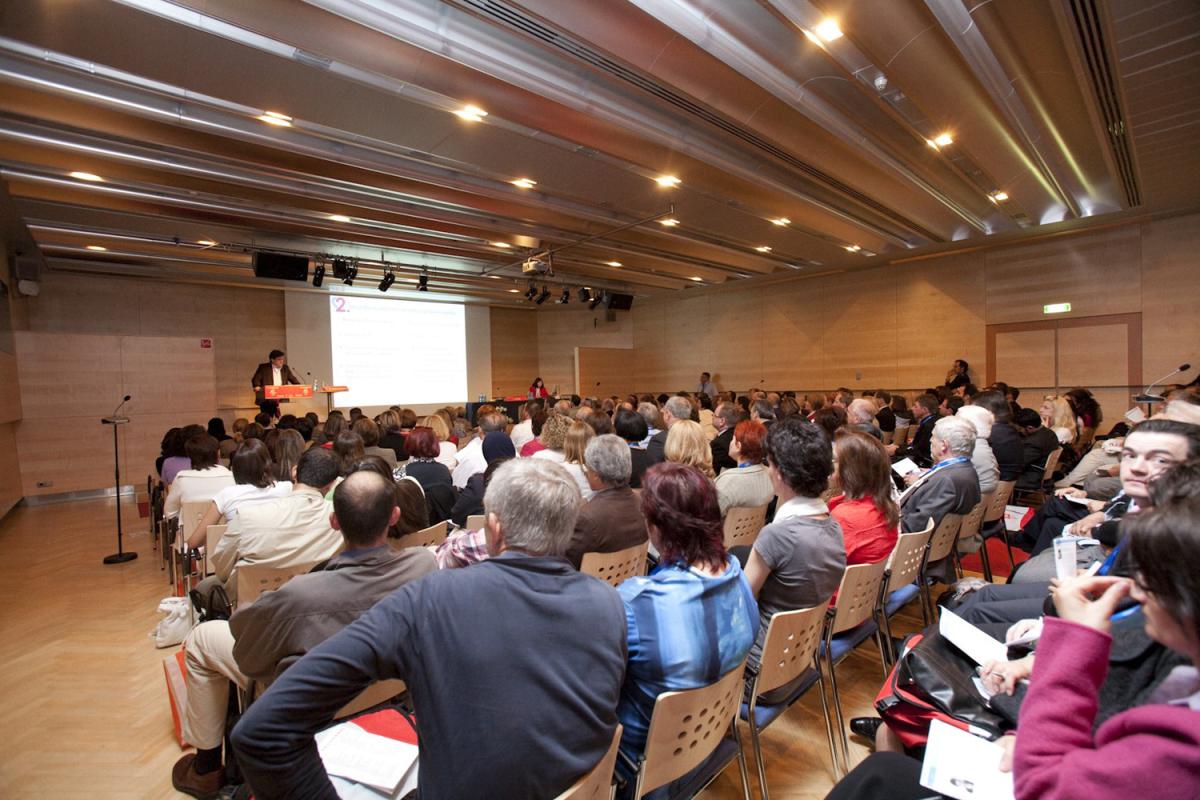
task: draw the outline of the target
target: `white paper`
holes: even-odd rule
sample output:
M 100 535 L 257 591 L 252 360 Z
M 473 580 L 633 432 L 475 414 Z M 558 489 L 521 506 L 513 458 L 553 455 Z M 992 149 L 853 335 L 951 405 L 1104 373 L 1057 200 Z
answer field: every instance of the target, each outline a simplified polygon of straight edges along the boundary
M 1014 800 L 1013 776 L 1011 772 L 1001 772 L 999 766 L 1004 750 L 1002 746 L 956 728 L 939 720 L 934 720 L 931 725 L 920 781 L 922 786 L 957 800 Z
M 1021 523 L 1025 516 L 1030 512 L 1030 508 L 1021 506 L 1011 505 L 1006 505 L 1004 515 L 1004 521 L 1006 530 L 1012 532 L 1019 532 L 1021 529 Z
M 1140 423 L 1146 419 L 1144 411 L 1140 407 L 1136 406 L 1124 413 L 1124 418 L 1134 424 Z
M 1076 575 L 1076 539 L 1066 536 L 1054 538 L 1052 545 L 1055 565 L 1056 576 L 1060 581 L 1069 579 Z
M 908 474 L 921 469 L 910 458 L 904 458 L 892 464 L 892 469 L 896 474 L 902 478 Z
M 1091 502 L 1086 496 L 1064 495 L 1061 497 L 1070 502 L 1086 506 Z
M 969 657 L 981 666 L 991 661 L 1007 661 L 1007 646 L 961 618 L 948 609 L 942 607 L 939 623 L 939 632 L 942 637 L 961 650 Z
M 319 733 L 314 737 L 327 774 L 344 778 L 382 791 L 392 796 L 411 770 L 415 775 L 418 749 L 415 745 L 370 733 L 352 723 L 342 723 Z

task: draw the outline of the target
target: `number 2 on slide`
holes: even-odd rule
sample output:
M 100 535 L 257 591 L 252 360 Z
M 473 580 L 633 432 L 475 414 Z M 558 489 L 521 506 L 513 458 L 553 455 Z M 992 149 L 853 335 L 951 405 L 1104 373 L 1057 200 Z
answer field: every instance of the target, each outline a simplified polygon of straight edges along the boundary
M 348 312 L 349 310 L 346 305 L 345 298 L 339 297 L 334 298 L 334 308 L 336 312 Z

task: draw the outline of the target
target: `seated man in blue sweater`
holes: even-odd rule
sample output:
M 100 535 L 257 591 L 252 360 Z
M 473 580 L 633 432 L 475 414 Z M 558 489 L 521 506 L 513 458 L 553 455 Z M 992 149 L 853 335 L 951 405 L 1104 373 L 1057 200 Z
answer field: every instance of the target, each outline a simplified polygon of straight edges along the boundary
M 626 658 L 625 614 L 616 591 L 600 580 L 577 572 L 562 555 L 571 537 L 581 501 L 577 483 L 561 466 L 539 458 L 507 461 L 495 473 L 485 495 L 486 527 L 490 559 L 468 568 L 435 572 L 397 591 L 297 662 L 245 714 L 231 737 L 255 798 L 336 798 L 314 745 L 313 734 L 328 723 L 335 712 L 372 682 L 393 678 L 404 679 L 412 696 L 420 744 L 419 780 L 421 796 L 438 799 L 555 797 L 596 764 L 611 744 Z

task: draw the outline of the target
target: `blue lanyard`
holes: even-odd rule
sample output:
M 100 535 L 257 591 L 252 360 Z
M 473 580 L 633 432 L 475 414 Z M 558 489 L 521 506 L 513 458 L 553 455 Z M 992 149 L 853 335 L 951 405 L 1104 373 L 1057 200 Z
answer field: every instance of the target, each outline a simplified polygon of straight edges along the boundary
M 967 456 L 958 456 L 940 462 L 931 469 L 924 475 L 926 476 L 930 475 L 942 468 L 971 461 Z

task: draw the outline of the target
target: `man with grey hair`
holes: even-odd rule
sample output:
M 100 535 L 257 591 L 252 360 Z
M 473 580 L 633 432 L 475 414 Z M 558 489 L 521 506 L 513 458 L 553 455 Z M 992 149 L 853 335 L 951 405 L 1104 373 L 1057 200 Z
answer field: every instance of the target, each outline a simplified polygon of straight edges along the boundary
M 691 401 L 687 397 L 677 396 L 671 396 L 664 405 L 661 412 L 665 428 L 652 436 L 646 447 L 648 458 L 651 464 L 659 463 L 665 460 L 665 446 L 669 429 L 677 421 L 691 419 L 693 408 Z
M 882 440 L 882 433 L 880 429 L 875 423 L 875 417 L 876 407 L 873 401 L 863 398 L 859 398 L 851 401 L 847 408 L 847 427 L 853 430 L 857 430 L 868 434 L 879 440 Z
M 585 474 L 593 494 L 581 509 L 565 556 L 578 568 L 585 552 L 611 553 L 645 542 L 648 536 L 640 499 L 629 486 L 632 469 L 630 448 L 627 442 L 612 433 L 591 438 L 586 447 L 584 457 Z
M 542 459 L 519 459 L 498 467 L 485 494 L 486 532 L 491 559 L 464 569 L 437 571 L 389 595 L 351 625 L 309 652 L 250 707 L 233 733 L 234 744 L 248 781 L 258 798 L 337 797 L 319 757 L 313 737 L 343 705 L 375 681 L 396 678 L 406 682 L 420 727 L 421 751 L 418 776 L 422 796 L 462 798 L 555 797 L 596 765 L 611 744 L 627 654 L 625 613 L 619 595 L 604 582 L 577 572 L 561 557 L 573 530 L 580 502 L 579 486 L 562 467 Z
M 726 401 L 719 404 L 713 413 L 713 426 L 718 433 L 711 443 L 713 469 L 718 475 L 723 468 L 737 468 L 737 462 L 729 456 L 729 447 L 733 437 L 734 428 L 742 419 L 742 413 L 736 403 Z
M 967 515 L 981 499 L 978 475 L 971 461 L 977 432 L 974 426 L 964 418 L 951 416 L 941 418 L 934 424 L 931 440 L 931 454 L 935 465 L 915 480 L 901 496 L 901 531 L 907 532 L 922 531 L 931 518 L 935 525 L 948 513 Z
M 569 398 L 565 398 L 557 401 L 553 407 L 553 413 L 573 419 L 575 415 L 576 407 Z

